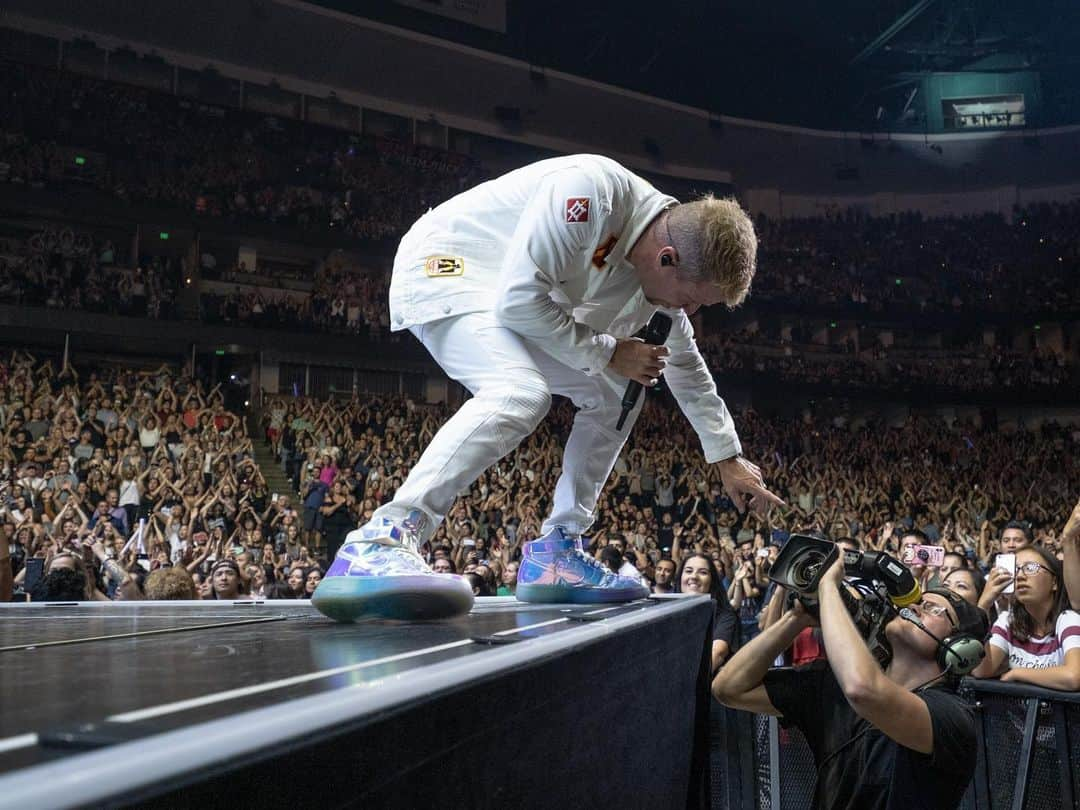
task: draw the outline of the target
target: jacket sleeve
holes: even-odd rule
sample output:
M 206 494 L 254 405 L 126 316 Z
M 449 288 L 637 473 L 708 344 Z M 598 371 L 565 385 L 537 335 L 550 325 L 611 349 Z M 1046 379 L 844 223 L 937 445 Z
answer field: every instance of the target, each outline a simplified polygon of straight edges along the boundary
M 699 437 L 707 463 L 711 463 L 737 455 L 742 449 L 731 415 L 723 399 L 719 397 L 714 380 L 693 338 L 693 327 L 683 310 L 665 310 L 673 319 L 672 329 L 666 344 L 670 351 L 664 375 L 668 385 L 679 405 Z
M 590 174 L 578 169 L 563 169 L 547 175 L 534 192 L 518 223 L 500 271 L 500 288 L 496 298 L 495 317 L 499 323 L 528 339 L 555 359 L 590 376 L 598 375 L 607 367 L 616 345 L 614 336 L 597 332 L 575 320 L 552 300 L 549 294 L 580 267 L 584 255 L 597 245 L 602 222 L 611 214 L 610 197 Z

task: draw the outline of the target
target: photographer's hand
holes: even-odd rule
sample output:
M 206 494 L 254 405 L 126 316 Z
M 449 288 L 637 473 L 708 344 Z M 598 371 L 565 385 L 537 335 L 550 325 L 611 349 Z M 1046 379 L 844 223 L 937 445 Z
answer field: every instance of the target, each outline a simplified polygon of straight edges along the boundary
M 841 553 L 830 567 L 826 571 L 821 578 L 818 585 L 818 598 L 821 599 L 823 590 L 834 591 L 838 588 L 843 586 L 845 575 L 845 569 L 844 565 L 843 554 Z

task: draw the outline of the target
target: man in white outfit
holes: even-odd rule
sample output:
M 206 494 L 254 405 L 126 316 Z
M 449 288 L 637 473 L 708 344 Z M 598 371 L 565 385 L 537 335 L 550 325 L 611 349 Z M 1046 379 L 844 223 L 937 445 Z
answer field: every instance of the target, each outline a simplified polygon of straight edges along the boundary
M 766 489 L 756 466 L 744 459 L 732 419 L 694 342 L 689 317 L 700 307 L 720 303 L 733 308 L 746 297 L 754 274 L 757 242 L 751 221 L 735 201 L 708 198 L 683 205 L 608 158 L 580 154 L 538 162 L 464 192 L 424 215 L 403 238 L 395 259 L 390 290 L 391 329 L 412 331 L 450 377 L 464 384 L 473 395 L 436 434 L 391 502 L 380 507 L 366 525 L 350 534 L 312 600 L 324 614 L 346 621 L 371 614 L 395 618 L 437 618 L 469 611 L 472 591 L 459 577 L 433 574 L 417 552 L 448 512 L 457 494 L 533 432 L 549 410 L 552 393 L 569 397 L 578 408 L 542 538 L 524 545 L 516 595 L 524 601 L 593 602 L 626 601 L 648 595 L 639 581 L 616 576 L 582 551 L 581 536 L 592 525 L 597 500 L 641 407 L 635 406 L 624 429 L 617 431 L 623 393 L 629 380 L 653 387 L 662 373 L 700 440 L 708 463 L 718 463 L 726 489 L 736 504 L 762 511 L 781 500 Z M 655 347 L 633 337 L 660 308 L 673 319 L 666 344 Z

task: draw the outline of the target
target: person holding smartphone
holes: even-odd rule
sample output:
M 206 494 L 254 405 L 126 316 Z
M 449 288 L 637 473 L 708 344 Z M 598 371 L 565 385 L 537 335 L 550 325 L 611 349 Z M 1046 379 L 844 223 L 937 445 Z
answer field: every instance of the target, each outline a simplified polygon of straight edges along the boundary
M 1011 609 L 1002 612 L 994 624 L 990 638 L 986 643 L 986 658 L 972 674 L 984 678 L 999 676 L 1002 681 L 1023 682 L 1046 688 L 1071 691 L 1080 690 L 1080 614 L 1070 609 L 1061 564 L 1054 555 L 1039 546 L 1027 546 L 1016 553 L 1015 589 Z
M 1014 585 L 1015 563 L 1016 554 L 1012 553 L 999 553 L 995 555 L 993 564 L 986 578 L 986 583 L 978 604 L 994 619 L 1000 613 L 1008 610 Z

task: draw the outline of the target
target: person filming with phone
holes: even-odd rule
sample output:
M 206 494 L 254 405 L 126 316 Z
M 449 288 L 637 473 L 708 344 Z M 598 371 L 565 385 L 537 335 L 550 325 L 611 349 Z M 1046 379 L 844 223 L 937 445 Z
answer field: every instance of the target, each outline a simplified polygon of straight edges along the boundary
M 974 676 L 984 678 L 998 676 L 1004 682 L 1022 682 L 1050 689 L 1080 691 L 1080 614 L 1070 609 L 1060 560 L 1040 546 L 1026 546 L 1015 553 L 1015 574 L 1012 606 L 997 617 L 986 645 L 986 658 L 974 672 Z
M 846 607 L 843 595 L 845 569 L 842 555 L 825 572 L 816 588 L 820 620 L 814 620 L 800 602 L 735 655 L 713 680 L 714 697 L 729 707 L 778 716 L 783 724 L 801 729 L 812 751 L 817 769 L 814 808 L 957 808 L 974 772 L 977 746 L 974 714 L 955 690 L 960 677 L 977 665 L 989 623 L 983 611 L 945 588 L 925 592 L 884 625 L 884 634 L 892 649 L 892 657 L 884 671 L 874 658 Z M 773 662 L 805 628 L 820 625 L 828 659 L 799 668 L 770 668 Z

